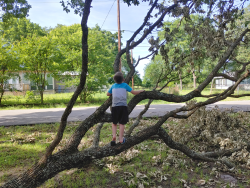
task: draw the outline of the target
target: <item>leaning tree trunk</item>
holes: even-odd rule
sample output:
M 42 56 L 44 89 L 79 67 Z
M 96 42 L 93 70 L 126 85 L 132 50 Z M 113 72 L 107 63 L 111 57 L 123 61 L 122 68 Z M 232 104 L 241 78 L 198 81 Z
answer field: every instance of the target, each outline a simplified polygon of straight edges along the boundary
M 83 12 L 82 21 L 81 19 L 82 35 L 82 68 L 80 78 L 80 83 L 77 87 L 66 108 L 61 118 L 61 120 L 59 128 L 56 137 L 47 149 L 45 154 L 40 160 L 38 164 L 42 166 L 46 165 L 48 157 L 51 156 L 52 153 L 57 145 L 59 144 L 63 137 L 63 134 L 67 124 L 67 119 L 70 114 L 75 103 L 79 95 L 80 95 L 84 88 L 86 81 L 87 74 L 88 70 L 88 31 L 87 22 L 90 11 L 91 4 L 92 0 L 86 0 Z

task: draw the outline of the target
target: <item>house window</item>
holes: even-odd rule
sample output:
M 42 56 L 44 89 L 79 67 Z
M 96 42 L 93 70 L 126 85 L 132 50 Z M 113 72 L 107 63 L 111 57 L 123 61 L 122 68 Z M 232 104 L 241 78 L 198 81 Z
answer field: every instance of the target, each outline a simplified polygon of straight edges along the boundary
M 53 88 L 53 79 L 51 75 L 47 75 L 47 79 L 48 85 L 47 86 L 47 90 L 52 90 Z
M 222 85 L 226 85 L 225 86 L 227 85 L 226 79 L 222 79 Z
M 234 85 L 233 84 L 233 82 L 231 80 L 227 80 L 227 82 L 228 86 Z
M 29 84 L 29 80 L 26 79 L 26 74 L 24 72 L 22 75 L 22 83 L 25 84 Z
M 14 89 L 17 89 L 18 80 L 16 78 L 12 78 L 12 87 L 10 88 Z
M 31 90 L 37 90 L 36 84 L 35 83 L 31 81 L 31 85 L 30 83 L 31 87 Z
M 217 79 L 219 80 L 216 80 L 216 85 L 221 85 L 221 79 Z

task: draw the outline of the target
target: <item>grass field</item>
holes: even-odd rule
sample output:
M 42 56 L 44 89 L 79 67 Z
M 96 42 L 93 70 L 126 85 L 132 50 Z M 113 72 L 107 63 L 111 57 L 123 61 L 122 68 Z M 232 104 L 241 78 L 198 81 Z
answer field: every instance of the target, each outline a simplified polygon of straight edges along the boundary
M 34 96 L 31 100 L 27 100 L 27 97 L 21 95 L 19 96 L 7 95 L 3 98 L 1 107 L 0 109 L 5 110 L 20 109 L 41 108 L 65 108 L 70 99 L 73 94 L 74 93 L 59 93 L 57 94 L 45 94 L 44 97 L 44 105 L 38 104 L 40 103 L 39 98 L 39 96 Z M 97 93 L 92 96 L 89 98 L 87 103 L 82 103 L 79 98 L 78 98 L 76 102 L 75 107 L 79 106 L 80 107 L 98 106 L 102 104 L 108 97 L 106 96 L 106 92 L 102 92 L 104 93 Z M 250 97 L 234 98 L 230 98 L 230 97 L 224 100 L 225 101 L 250 100 Z M 155 100 L 152 104 L 169 104 L 169 102 L 159 100 Z M 193 90 L 187 90 L 187 89 L 180 92 L 179 91 L 179 95 L 184 95 L 192 91 Z M 210 89 L 206 89 L 201 93 L 205 95 L 210 95 Z M 250 94 L 250 91 L 241 91 L 238 93 L 236 91 L 236 94 L 247 94 L 246 93 Z M 198 101 L 204 101 L 207 99 L 205 98 L 200 97 L 195 99 Z M 224 90 L 216 90 L 214 89 L 212 94 L 221 92 Z M 144 100 L 139 103 L 140 104 L 147 104 L 148 100 Z M 133 96 L 133 95 L 129 93 L 128 96 L 128 102 Z M 169 93 L 169 89 L 167 88 L 162 91 L 162 92 Z
M 220 169 L 216 164 L 198 161 L 194 161 L 187 157 L 181 154 L 175 154 L 159 139 L 149 139 L 114 157 L 108 157 L 101 160 L 96 160 L 90 165 L 84 168 L 67 170 L 60 173 L 42 185 L 41 188 L 59 188 L 86 187 L 101 188 L 105 187 L 120 188 L 125 188 L 129 187 L 134 188 L 138 187 L 159 188 L 183 188 L 185 184 L 192 188 L 199 187 L 215 187 L 220 188 L 235 187 L 244 188 L 249 187 L 250 183 L 250 173 L 249 169 L 243 168 L 238 164 L 234 172 L 219 170 Z M 27 169 L 38 160 L 55 135 L 59 124 L 39 124 L 41 125 L 28 126 L 0 127 L 0 186 L 6 181 Z M 112 138 L 111 127 L 107 122 L 102 129 L 100 140 L 100 146 L 108 144 Z M 56 150 L 57 152 L 66 142 L 66 140 L 76 128 L 79 123 L 69 123 L 65 131 L 64 138 Z M 93 138 L 94 128 L 91 128 L 86 134 L 79 147 L 79 150 L 89 147 Z M 144 127 L 152 125 L 157 120 L 148 120 L 144 119 L 134 131 L 135 133 Z M 218 176 L 218 171 L 222 174 L 230 176 L 237 180 L 235 186 L 231 183 Z M 173 119 L 168 121 L 162 126 L 165 128 L 177 125 Z M 127 131 L 131 125 L 132 120 L 126 126 Z M 249 131 L 249 122 L 247 122 Z

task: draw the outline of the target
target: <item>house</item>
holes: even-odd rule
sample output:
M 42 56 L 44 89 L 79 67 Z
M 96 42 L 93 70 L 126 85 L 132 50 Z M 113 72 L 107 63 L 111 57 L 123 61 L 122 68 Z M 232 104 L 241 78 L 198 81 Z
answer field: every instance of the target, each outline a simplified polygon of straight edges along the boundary
M 8 80 L 8 83 L 11 89 L 13 89 L 22 92 L 33 90 L 37 90 L 38 89 L 36 85 L 31 81 L 26 79 L 25 76 L 25 71 L 20 71 L 19 74 L 19 80 L 18 78 L 14 79 L 14 78 Z M 49 94 L 69 92 L 74 92 L 76 88 L 74 87 L 65 87 L 63 83 L 63 82 L 57 80 L 48 74 L 46 74 L 46 79 L 48 83 L 49 84 L 45 86 L 44 94 Z M 9 91 L 4 92 L 7 94 L 8 92 Z M 68 73 L 63 73 L 66 74 Z
M 26 72 L 25 71 L 21 71 L 17 74 L 19 74 L 19 79 L 17 78 L 13 78 L 8 80 L 9 87 L 15 90 L 21 91 L 33 90 L 37 90 L 37 86 L 31 81 L 26 79 L 25 76 Z M 48 82 L 48 85 L 45 86 L 45 92 L 43 93 L 55 93 L 54 89 L 55 87 L 55 79 L 52 77 L 46 74 L 46 78 Z
M 215 82 L 212 82 L 214 83 L 212 84 L 216 86 L 213 88 L 218 89 L 226 89 L 234 84 L 235 84 L 235 82 L 224 78 L 225 77 L 216 77 L 214 78 Z M 244 80 L 239 84 L 239 89 L 242 90 L 250 90 L 250 78 L 248 78 Z
M 214 86 L 215 84 L 215 89 L 226 89 L 234 84 L 236 82 L 223 78 L 225 77 L 215 77 L 214 80 L 215 78 Z

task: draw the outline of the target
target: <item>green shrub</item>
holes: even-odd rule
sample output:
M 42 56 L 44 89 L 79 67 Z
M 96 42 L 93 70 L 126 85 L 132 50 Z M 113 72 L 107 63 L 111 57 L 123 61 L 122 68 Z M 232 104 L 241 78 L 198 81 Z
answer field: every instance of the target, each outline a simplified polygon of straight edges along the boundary
M 35 95 L 33 91 L 26 91 L 26 93 L 25 98 L 27 103 L 33 103 L 37 102 L 36 96 Z

